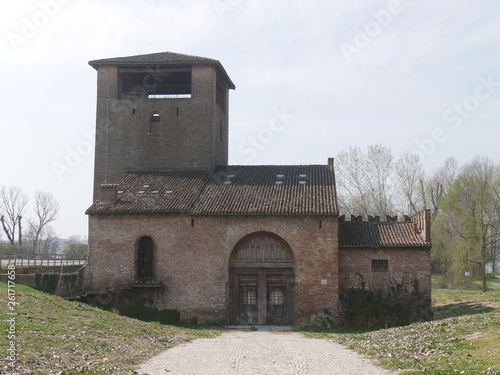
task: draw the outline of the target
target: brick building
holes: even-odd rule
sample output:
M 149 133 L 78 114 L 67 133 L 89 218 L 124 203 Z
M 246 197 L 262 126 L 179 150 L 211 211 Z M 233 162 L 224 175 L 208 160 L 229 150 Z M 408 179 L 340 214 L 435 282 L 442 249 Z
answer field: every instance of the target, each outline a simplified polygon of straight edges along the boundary
M 399 280 L 403 283 L 417 280 L 423 293 L 430 296 L 430 248 L 428 211 L 403 222 L 372 220 L 366 223 L 354 218 L 350 221 L 338 217 L 333 159 L 322 165 L 250 166 L 228 166 L 228 95 L 234 85 L 220 62 L 212 59 L 167 52 L 91 61 L 98 74 L 96 151 L 94 185 L 94 203 L 88 208 L 90 256 L 85 276 L 92 290 L 86 295 L 105 305 L 126 306 L 129 300 L 142 297 L 139 302 L 159 311 L 177 311 L 183 320 L 215 321 L 234 324 L 304 324 L 323 311 L 339 311 L 342 288 L 361 288 L 360 281 L 376 288 L 385 288 L 390 280 Z

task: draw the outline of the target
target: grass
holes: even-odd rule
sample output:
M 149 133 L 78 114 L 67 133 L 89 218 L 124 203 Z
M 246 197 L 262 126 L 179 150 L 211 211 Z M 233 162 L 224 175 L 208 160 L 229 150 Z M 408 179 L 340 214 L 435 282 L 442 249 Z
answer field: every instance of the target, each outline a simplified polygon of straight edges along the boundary
M 34 374 L 64 373 L 74 375 L 121 373 L 134 369 L 138 364 L 170 347 L 198 338 L 216 336 L 220 331 L 216 329 L 198 329 L 191 327 L 175 327 L 143 322 L 93 308 L 85 304 L 66 301 L 56 296 L 43 293 L 21 285 L 15 286 L 16 309 L 16 337 L 18 360 L 15 370 L 19 373 Z M 484 293 L 477 289 L 478 283 L 467 290 L 453 290 L 433 289 L 433 298 L 436 320 L 402 327 L 366 332 L 345 330 L 307 332 L 307 336 L 322 338 L 342 343 L 348 347 L 378 360 L 382 366 L 395 370 L 404 370 L 404 374 L 431 374 L 435 375 L 462 374 L 500 374 L 500 279 L 489 280 L 490 291 Z M 7 368 L 5 359 L 9 344 L 7 339 L 8 297 L 7 285 L 0 282 L 0 319 L 3 323 L 0 344 L 0 371 L 13 372 L 14 368 Z
M 65 301 L 59 297 L 43 293 L 21 285 L 15 285 L 15 301 L 20 304 L 15 307 L 15 341 L 17 345 L 18 361 L 15 368 L 3 366 L 9 365 L 5 360 L 10 341 L 7 336 L 8 323 L 3 321 L 9 318 L 7 283 L 0 283 L 0 319 L 2 323 L 0 346 L 0 371 L 30 374 L 45 374 L 63 372 L 67 374 L 93 374 L 122 373 L 132 369 L 149 358 L 171 347 L 195 338 L 216 336 L 219 332 L 214 329 L 201 329 L 164 326 L 157 323 L 147 323 L 100 310 L 82 303 Z
M 479 282 L 475 283 L 469 290 L 453 290 L 433 289 L 433 302 L 435 310 L 435 321 L 413 324 L 409 326 L 366 332 L 357 332 L 348 330 L 326 331 L 306 334 L 312 337 L 331 339 L 359 352 L 377 359 L 381 365 L 393 370 L 400 370 L 407 375 L 420 374 L 442 375 L 457 374 L 500 374 L 500 279 L 489 280 L 489 290 L 486 294 L 477 289 Z

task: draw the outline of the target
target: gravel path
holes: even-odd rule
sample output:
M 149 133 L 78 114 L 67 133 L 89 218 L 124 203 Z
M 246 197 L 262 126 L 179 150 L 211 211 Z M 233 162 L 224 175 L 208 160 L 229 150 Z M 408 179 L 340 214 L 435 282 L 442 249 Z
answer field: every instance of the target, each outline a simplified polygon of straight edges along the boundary
M 275 375 L 296 374 L 305 375 L 309 374 L 320 375 L 336 374 L 343 375 L 385 375 L 394 373 L 374 365 L 372 361 L 344 348 L 341 345 L 318 339 L 309 339 L 298 333 L 286 332 L 256 331 L 252 332 L 232 331 L 212 339 L 198 339 L 168 350 L 144 363 L 137 372 L 142 375 L 190 374 L 209 375 L 259 375 L 264 374 Z

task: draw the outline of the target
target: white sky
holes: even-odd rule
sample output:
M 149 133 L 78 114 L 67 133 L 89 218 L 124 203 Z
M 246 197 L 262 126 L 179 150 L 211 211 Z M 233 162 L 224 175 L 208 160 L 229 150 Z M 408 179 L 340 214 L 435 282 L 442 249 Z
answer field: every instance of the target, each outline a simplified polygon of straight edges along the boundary
M 388 1 L 368 0 L 172 0 L 168 1 L 96 0 L 3 0 L 0 16 L 0 95 L 2 106 L 0 126 L 0 186 L 19 185 L 32 200 L 36 190 L 52 192 L 63 208 L 53 226 L 59 236 L 87 235 L 87 219 L 83 212 L 90 205 L 93 177 L 93 151 L 89 151 L 88 134 L 95 128 L 96 72 L 86 63 L 94 59 L 168 51 L 204 56 L 220 60 L 237 87 L 230 95 L 230 164 L 325 164 L 328 158 L 349 147 L 380 143 L 391 148 L 397 154 L 421 150 L 428 173 L 452 155 L 463 164 L 477 155 L 487 155 L 499 162 L 500 118 L 500 3 L 496 0 L 392 0 Z M 65 166 L 56 173 L 53 166 Z

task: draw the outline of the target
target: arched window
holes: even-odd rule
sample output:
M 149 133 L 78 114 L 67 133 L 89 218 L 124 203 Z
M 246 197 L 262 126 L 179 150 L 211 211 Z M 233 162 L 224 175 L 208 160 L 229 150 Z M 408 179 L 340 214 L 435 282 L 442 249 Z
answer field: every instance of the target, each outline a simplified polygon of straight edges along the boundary
M 149 133 L 152 134 L 156 134 L 161 133 L 161 124 L 160 120 L 161 118 L 159 113 L 157 112 L 155 112 L 151 114 L 150 122 L 150 126 Z
M 139 239 L 137 246 L 137 278 L 142 280 L 154 278 L 154 246 L 152 238 L 147 236 L 144 236 Z
M 255 233 L 244 238 L 238 243 L 233 252 L 231 260 L 233 266 L 241 265 L 243 266 L 247 263 L 270 263 L 293 264 L 293 254 L 288 244 L 281 238 L 271 233 L 263 232 Z
M 156 112 L 151 115 L 151 122 L 160 122 L 160 114 Z

